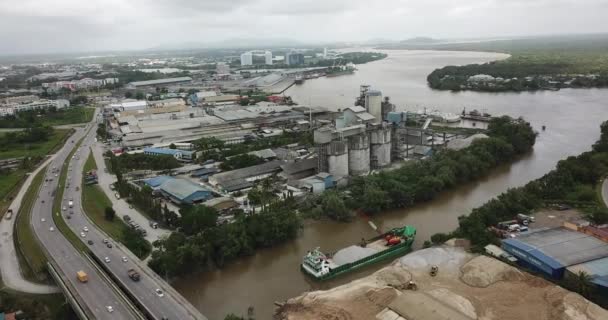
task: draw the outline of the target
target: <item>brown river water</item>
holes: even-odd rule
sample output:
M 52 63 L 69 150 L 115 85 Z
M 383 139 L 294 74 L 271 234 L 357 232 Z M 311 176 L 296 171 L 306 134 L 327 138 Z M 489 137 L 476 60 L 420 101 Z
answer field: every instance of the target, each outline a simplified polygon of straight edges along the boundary
M 381 230 L 410 223 L 419 229 L 415 245 L 418 249 L 434 233 L 452 231 L 457 225 L 457 217 L 464 214 L 510 188 L 522 185 L 531 180 L 539 177 L 554 168 L 558 160 L 587 151 L 599 136 L 599 124 L 608 118 L 608 90 L 596 89 L 568 89 L 555 92 L 549 91 L 517 93 L 490 93 L 434 91 L 427 87 L 426 77 L 433 69 L 447 65 L 479 63 L 505 58 L 506 55 L 491 53 L 419 51 L 386 51 L 390 55 L 386 59 L 358 66 L 358 71 L 353 75 L 307 80 L 304 84 L 292 87 L 285 93 L 301 104 L 323 106 L 334 110 L 352 105 L 360 84 L 369 84 L 389 96 L 398 109 L 416 111 L 424 107 L 457 113 L 465 107 L 469 110 L 474 108 L 498 115 L 524 116 L 539 132 L 542 125 L 547 125 L 546 131 L 540 133 L 533 151 L 512 164 L 498 168 L 482 179 L 443 193 L 434 200 L 408 209 L 385 212 L 372 218 Z M 315 283 L 308 279 L 300 272 L 299 265 L 307 250 L 319 246 L 325 251 L 330 252 L 357 242 L 363 237 L 370 237 L 375 234 L 365 221 L 358 219 L 351 223 L 338 223 L 326 221 L 307 221 L 300 237 L 281 246 L 259 251 L 253 256 L 240 259 L 221 270 L 207 272 L 184 277 L 174 283 L 175 288 L 211 320 L 222 320 L 227 313 L 246 315 L 248 307 L 253 306 L 256 319 L 271 319 L 274 308 L 273 302 L 296 296 L 306 291 L 335 287 L 376 271 L 384 265 L 376 265 L 329 282 Z

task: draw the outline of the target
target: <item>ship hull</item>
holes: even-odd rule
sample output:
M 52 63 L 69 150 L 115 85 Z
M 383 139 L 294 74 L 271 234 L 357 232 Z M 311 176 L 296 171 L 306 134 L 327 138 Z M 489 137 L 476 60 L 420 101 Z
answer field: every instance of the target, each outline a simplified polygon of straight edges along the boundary
M 335 268 L 331 269 L 329 273 L 323 275 L 319 275 L 312 271 L 309 267 L 302 264 L 300 265 L 301 271 L 317 281 L 325 281 L 366 267 L 389 259 L 393 259 L 404 255 L 410 252 L 414 241 L 414 237 L 410 237 L 409 239 L 399 244 L 388 248 L 384 250 L 356 261 L 338 266 Z M 372 242 L 384 236 L 382 235 L 369 240 L 367 241 Z

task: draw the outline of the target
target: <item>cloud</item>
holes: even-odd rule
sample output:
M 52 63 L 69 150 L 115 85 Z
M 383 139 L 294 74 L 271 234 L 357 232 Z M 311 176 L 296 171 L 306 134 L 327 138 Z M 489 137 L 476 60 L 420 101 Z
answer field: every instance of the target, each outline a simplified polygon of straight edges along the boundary
M 398 40 L 421 35 L 445 38 L 451 37 L 464 38 L 559 33 L 608 32 L 608 24 L 603 16 L 608 9 L 608 0 L 403 0 L 121 0 L 0 0 L 0 54 L 27 52 L 56 52 L 78 50 L 144 49 L 168 43 L 192 42 L 209 43 L 234 38 L 253 38 L 257 39 L 288 38 L 301 42 L 350 41 L 374 38 L 386 38 Z

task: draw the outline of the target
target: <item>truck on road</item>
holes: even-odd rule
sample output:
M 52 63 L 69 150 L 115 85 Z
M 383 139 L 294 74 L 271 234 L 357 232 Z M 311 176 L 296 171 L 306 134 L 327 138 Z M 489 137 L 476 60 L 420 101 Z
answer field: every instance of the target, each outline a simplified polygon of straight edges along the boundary
M 129 279 L 130 278 L 134 281 L 139 281 L 140 279 L 140 275 L 137 271 L 133 269 L 130 269 L 126 272 L 128 272 Z
M 77 277 L 80 282 L 84 283 L 88 282 L 88 276 L 83 270 L 77 272 Z

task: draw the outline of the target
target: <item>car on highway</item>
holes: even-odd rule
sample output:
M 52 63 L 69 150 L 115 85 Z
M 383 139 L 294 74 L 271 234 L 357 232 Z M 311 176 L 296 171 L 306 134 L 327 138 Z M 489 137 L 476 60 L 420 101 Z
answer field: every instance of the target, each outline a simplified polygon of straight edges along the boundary
M 66 219 L 69 219 L 67 220 L 71 219 L 71 216 L 70 215 L 66 215 Z
M 45 222 L 47 220 L 45 218 L 41 218 L 41 222 Z
M 157 288 L 156 290 L 155 288 L 155 294 L 156 292 L 157 296 L 162 297 L 164 296 L 164 294 L 162 290 Z
M 123 255 L 122 260 L 124 263 L 128 262 L 128 259 L 124 256 Z
M 90 231 L 89 230 L 88 227 L 84 226 L 86 227 L 83 227 L 83 231 L 86 232 Z
M 82 233 L 81 231 L 80 236 L 84 238 L 85 236 L 86 238 L 86 235 L 83 231 Z
M 110 313 L 112 313 L 114 310 L 112 306 L 106 306 L 106 310 Z
M 55 228 L 51 227 L 50 226 L 49 231 L 53 232 L 55 230 L 53 229 Z
M 109 243 L 106 244 L 107 248 L 112 248 L 112 246 L 113 248 L 112 243 L 107 242 Z
M 45 203 L 45 200 L 42 200 L 41 203 Z
M 64 205 L 62 208 L 63 211 L 66 211 L 67 209 Z
M 89 245 L 93 245 L 93 241 L 92 240 L 88 240 L 87 242 Z
M 106 263 L 112 262 L 111 261 L 109 257 L 105 257 L 104 260 Z
M 106 238 L 104 238 L 103 241 L 104 244 L 106 244 L 110 241 Z

